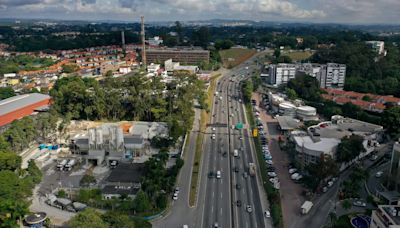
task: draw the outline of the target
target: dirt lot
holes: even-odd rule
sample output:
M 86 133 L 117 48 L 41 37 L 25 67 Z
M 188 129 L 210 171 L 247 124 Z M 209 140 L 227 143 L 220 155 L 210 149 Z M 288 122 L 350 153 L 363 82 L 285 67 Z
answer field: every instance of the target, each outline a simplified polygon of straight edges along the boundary
M 301 204 L 305 201 L 302 195 L 303 188 L 298 184 L 294 183 L 290 178 L 288 171 L 288 163 L 289 163 L 287 154 L 281 150 L 278 143 L 279 131 L 277 131 L 277 120 L 273 119 L 271 116 L 266 113 L 265 109 L 260 108 L 261 114 L 260 116 L 263 121 L 264 125 L 264 129 L 266 129 L 269 141 L 269 147 L 271 154 L 273 158 L 274 167 L 276 168 L 276 172 L 280 181 L 280 190 L 282 209 L 283 216 L 284 222 L 284 227 L 293 227 L 300 216 L 300 210 Z M 253 94 L 253 99 L 257 100 L 257 105 L 261 99 L 258 94 Z
M 236 66 L 245 61 L 256 53 L 256 51 L 254 50 L 242 48 L 230 48 L 232 49 L 223 50 L 219 52 L 221 56 L 223 64 L 225 68 L 231 68 Z
M 294 61 L 299 61 L 307 59 L 311 57 L 314 53 L 315 52 L 309 51 L 295 51 L 291 52 L 285 52 L 281 54 L 287 56 L 288 56 Z

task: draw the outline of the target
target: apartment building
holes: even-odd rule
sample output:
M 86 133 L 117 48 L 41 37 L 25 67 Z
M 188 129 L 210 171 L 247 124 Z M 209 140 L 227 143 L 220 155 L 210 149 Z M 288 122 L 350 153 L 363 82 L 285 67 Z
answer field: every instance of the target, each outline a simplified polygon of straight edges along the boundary
M 287 83 L 289 80 L 295 78 L 297 65 L 295 64 L 287 64 L 282 63 L 278 64 L 273 64 L 269 66 L 269 71 L 268 69 L 269 75 L 269 84 L 276 86 Z
M 366 41 L 366 44 L 370 46 L 371 46 L 372 49 L 379 55 L 386 55 L 386 52 L 384 48 L 384 43 L 385 45 L 384 41 Z
M 400 228 L 400 206 L 398 201 L 398 205 L 379 205 L 377 210 L 373 210 L 372 212 L 370 228 Z
M 273 64 L 269 65 L 268 70 L 268 74 L 261 75 L 262 78 L 266 76 L 269 78 L 268 83 L 272 85 L 278 86 L 286 83 L 291 79 L 301 75 L 309 75 L 317 79 L 321 88 L 336 88 L 343 89 L 346 75 L 346 65 L 342 64 L 333 63 L 321 64 L 310 63 L 298 64 L 284 64 Z
M 163 49 L 150 49 L 146 50 L 147 57 L 147 61 L 150 63 L 162 63 L 166 61 L 167 60 L 172 59 L 173 62 L 179 62 L 183 64 L 197 64 L 203 61 L 207 62 L 208 64 L 210 57 L 210 52 L 207 50 L 198 49 L 192 48 L 194 49 L 182 48 L 184 49 L 176 48 L 167 48 Z

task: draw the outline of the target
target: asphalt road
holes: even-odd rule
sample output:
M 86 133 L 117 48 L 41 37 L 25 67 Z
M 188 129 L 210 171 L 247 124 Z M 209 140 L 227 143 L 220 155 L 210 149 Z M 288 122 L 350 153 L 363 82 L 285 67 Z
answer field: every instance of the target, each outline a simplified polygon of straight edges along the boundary
M 192 209 L 188 205 L 191 167 L 193 163 L 193 159 L 196 131 L 196 126 L 194 126 L 189 143 L 189 153 L 185 155 L 185 164 L 178 178 L 178 184 L 181 188 L 179 199 L 173 203 L 169 214 L 164 217 L 152 222 L 154 227 L 182 227 L 185 223 L 190 227 L 213 227 L 216 222 L 219 227 L 227 228 L 234 227 L 272 227 L 267 219 L 263 215 L 263 204 L 267 203 L 260 194 L 259 177 L 243 178 L 243 172 L 248 172 L 248 162 L 255 162 L 255 154 L 248 129 L 238 131 L 230 128 L 234 124 L 241 122 L 245 123 L 245 110 L 241 101 L 240 82 L 248 72 L 255 70 L 257 66 L 245 63 L 229 71 L 224 72 L 217 85 L 218 96 L 214 97 L 211 123 L 205 132 L 198 132 L 205 134 L 203 145 L 203 154 L 200 175 L 199 193 L 196 206 Z M 221 179 L 207 177 L 210 172 L 215 173 L 221 171 Z M 240 158 L 235 158 L 232 150 L 242 148 L 239 152 Z M 246 205 L 251 205 L 252 213 L 246 212 Z M 236 205 L 237 199 L 242 202 L 241 208 Z M 232 167 L 238 167 L 239 172 L 234 172 Z M 236 189 L 236 184 L 240 184 L 240 189 Z M 215 140 L 211 137 L 215 133 Z

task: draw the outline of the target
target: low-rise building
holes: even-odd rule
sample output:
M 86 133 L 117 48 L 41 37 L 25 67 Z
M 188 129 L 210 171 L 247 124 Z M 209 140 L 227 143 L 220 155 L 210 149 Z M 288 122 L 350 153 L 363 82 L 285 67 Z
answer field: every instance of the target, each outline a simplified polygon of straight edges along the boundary
M 333 116 L 331 121 L 322 122 L 314 126 L 308 127 L 307 132 L 303 131 L 292 131 L 290 138 L 295 144 L 296 150 L 298 153 L 297 157 L 302 165 L 306 165 L 310 163 L 316 163 L 320 158 L 328 156 L 334 159 L 336 158 L 336 149 L 342 138 L 351 135 L 358 135 L 364 138 L 363 144 L 366 152 L 360 154 L 360 158 L 365 156 L 374 151 L 377 140 L 380 140 L 383 132 L 383 126 L 372 124 L 357 120 L 340 116 Z
M 370 228 L 400 228 L 400 202 L 398 202 L 397 205 L 380 205 L 379 204 L 378 209 L 372 211 L 371 221 Z

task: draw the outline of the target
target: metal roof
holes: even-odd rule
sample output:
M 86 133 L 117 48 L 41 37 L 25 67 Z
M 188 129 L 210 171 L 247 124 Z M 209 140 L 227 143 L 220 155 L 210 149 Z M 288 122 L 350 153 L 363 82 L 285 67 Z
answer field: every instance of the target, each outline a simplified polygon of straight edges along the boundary
M 49 99 L 50 99 L 50 96 L 38 93 L 30 93 L 32 94 L 28 94 L 20 95 L 5 99 L 0 101 L 0 116 L 17 110 L 44 100 Z

